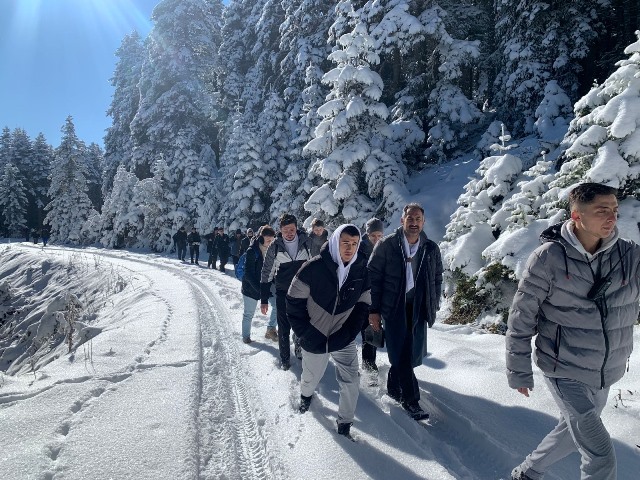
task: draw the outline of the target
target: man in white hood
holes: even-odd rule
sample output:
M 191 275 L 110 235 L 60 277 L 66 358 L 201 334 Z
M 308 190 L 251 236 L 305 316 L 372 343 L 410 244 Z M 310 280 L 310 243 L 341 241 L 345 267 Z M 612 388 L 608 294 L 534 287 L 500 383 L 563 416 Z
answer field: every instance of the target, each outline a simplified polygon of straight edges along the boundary
M 358 361 L 355 339 L 368 312 L 371 301 L 369 277 L 365 257 L 358 254 L 361 235 L 357 227 L 349 224 L 338 227 L 320 251 L 320 255 L 311 259 L 297 272 L 287 294 L 287 315 L 292 328 L 300 340 L 303 354 L 302 363 L 300 413 L 304 413 L 309 409 L 313 393 L 324 373 L 331 355 L 336 367 L 336 375 L 340 388 L 340 396 L 337 421 L 338 433 L 352 439 L 350 429 L 353 422 L 359 390 Z

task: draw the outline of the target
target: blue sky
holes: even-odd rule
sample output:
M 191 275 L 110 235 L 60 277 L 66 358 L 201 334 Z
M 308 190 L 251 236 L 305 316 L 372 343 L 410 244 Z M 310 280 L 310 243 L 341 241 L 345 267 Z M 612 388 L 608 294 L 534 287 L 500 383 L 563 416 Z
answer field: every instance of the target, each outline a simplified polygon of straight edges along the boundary
M 60 130 L 69 114 L 73 116 L 78 137 L 88 143 L 103 143 L 104 130 L 111 124 L 105 113 L 110 103 L 113 90 L 109 82 L 115 67 L 115 53 L 125 35 L 135 29 L 144 39 L 152 27 L 150 19 L 153 8 L 161 0 L 0 0 L 0 129 L 6 126 L 12 130 L 17 127 L 24 128 L 33 140 L 41 131 L 51 145 L 58 147 L 61 135 Z

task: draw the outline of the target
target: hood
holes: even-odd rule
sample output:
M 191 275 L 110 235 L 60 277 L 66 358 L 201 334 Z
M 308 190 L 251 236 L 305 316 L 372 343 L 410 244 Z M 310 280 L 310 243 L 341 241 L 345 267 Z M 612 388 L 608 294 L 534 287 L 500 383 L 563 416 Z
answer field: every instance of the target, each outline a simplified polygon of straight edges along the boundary
M 342 286 L 348 275 L 349 269 L 357 259 L 359 254 L 358 252 L 362 236 L 360 230 L 355 225 L 349 224 L 345 224 L 338 227 L 332 234 L 328 241 L 328 247 L 332 260 L 337 264 L 338 268 L 337 274 L 338 274 L 339 285 Z M 339 242 L 342 231 L 349 226 L 351 226 L 357 229 L 359 234 L 359 241 L 354 255 L 347 265 L 344 265 L 344 263 L 341 259 L 339 251 Z

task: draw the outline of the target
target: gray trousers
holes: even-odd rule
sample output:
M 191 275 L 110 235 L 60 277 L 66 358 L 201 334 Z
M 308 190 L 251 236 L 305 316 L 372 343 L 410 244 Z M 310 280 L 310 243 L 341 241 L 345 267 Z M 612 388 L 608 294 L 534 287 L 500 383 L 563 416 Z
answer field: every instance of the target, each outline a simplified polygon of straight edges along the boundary
M 336 376 L 339 386 L 338 423 L 352 423 L 354 419 L 356 406 L 359 393 L 358 358 L 356 345 L 354 341 L 342 349 L 330 353 L 316 354 L 308 352 L 303 349 L 301 384 L 300 388 L 301 394 L 308 397 L 312 395 L 325 372 L 330 356 L 332 357 L 336 368 Z
M 541 479 L 548 468 L 570 454 L 577 451 L 581 456 L 581 480 L 615 480 L 617 475 L 617 466 L 615 453 L 610 436 L 600 417 L 608 398 L 610 388 L 596 389 L 576 380 L 544 377 L 554 398 L 560 409 L 561 416 L 558 424 L 541 442 L 538 446 L 525 460 L 520 467 L 525 474 L 534 480 Z

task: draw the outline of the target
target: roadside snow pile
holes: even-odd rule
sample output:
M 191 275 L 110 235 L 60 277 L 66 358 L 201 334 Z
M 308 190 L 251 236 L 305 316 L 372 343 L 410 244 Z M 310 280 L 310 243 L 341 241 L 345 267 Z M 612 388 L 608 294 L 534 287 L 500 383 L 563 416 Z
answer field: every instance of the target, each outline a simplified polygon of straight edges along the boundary
M 99 257 L 73 253 L 61 258 L 44 257 L 44 251 L 25 252 L 25 250 L 8 246 L 0 250 L 0 276 L 3 280 L 0 286 L 0 371 L 10 375 L 33 372 L 63 355 L 75 353 L 79 347 L 90 348 L 92 339 L 103 331 L 94 324 L 99 312 L 104 307 L 117 301 L 117 294 L 126 288 L 128 281 L 111 265 L 105 267 Z

